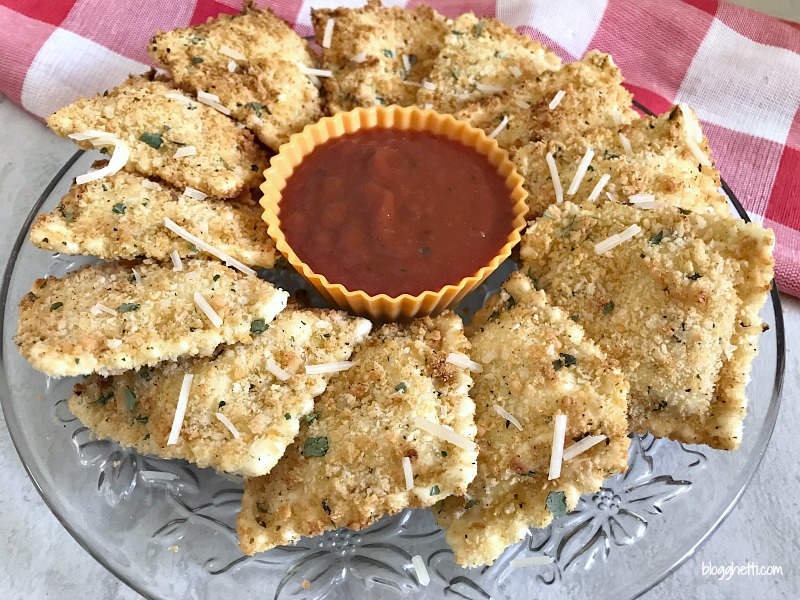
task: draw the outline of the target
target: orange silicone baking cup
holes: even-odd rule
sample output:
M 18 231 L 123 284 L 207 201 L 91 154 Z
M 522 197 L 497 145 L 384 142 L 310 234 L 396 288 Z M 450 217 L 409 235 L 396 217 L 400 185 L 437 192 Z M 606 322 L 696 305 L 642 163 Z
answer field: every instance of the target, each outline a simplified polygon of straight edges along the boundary
M 416 107 L 384 107 L 358 108 L 349 112 L 342 112 L 309 125 L 301 132 L 293 135 L 272 159 L 261 188 L 263 195 L 261 202 L 264 212 L 262 216 L 268 226 L 268 233 L 274 240 L 279 251 L 326 299 L 346 310 L 381 321 L 404 319 L 438 313 L 460 301 L 463 297 L 488 277 L 509 255 L 520 240 L 520 233 L 525 225 L 527 192 L 522 187 L 523 179 L 516 171 L 506 152 L 482 131 L 452 117 Z M 331 282 L 322 274 L 315 272 L 295 254 L 281 229 L 280 204 L 282 192 L 297 166 L 318 146 L 330 140 L 362 130 L 375 128 L 427 131 L 459 142 L 481 153 L 505 180 L 513 206 L 513 220 L 509 225 L 511 230 L 506 242 L 491 261 L 472 275 L 436 290 L 425 291 L 417 295 L 403 294 L 394 298 L 385 294 L 371 295 L 359 290 L 349 290 L 339 283 Z

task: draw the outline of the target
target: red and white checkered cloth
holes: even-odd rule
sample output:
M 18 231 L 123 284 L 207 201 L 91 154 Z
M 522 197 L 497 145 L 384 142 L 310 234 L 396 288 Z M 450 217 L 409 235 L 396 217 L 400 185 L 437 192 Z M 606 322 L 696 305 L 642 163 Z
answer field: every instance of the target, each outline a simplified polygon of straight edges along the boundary
M 687 102 L 698 112 L 721 173 L 753 218 L 776 232 L 776 279 L 781 290 L 800 297 L 800 26 L 715 0 L 433 0 L 426 2 L 451 18 L 470 9 L 480 16 L 495 16 L 550 47 L 566 61 L 573 61 L 592 48 L 612 54 L 636 99 L 657 113 L 665 112 L 672 103 Z M 131 2 L 100 0 L 0 0 L 0 91 L 40 118 L 75 99 L 118 85 L 128 74 L 144 71 L 152 64 L 145 49 L 153 32 L 202 22 L 211 15 L 238 12 L 242 0 L 138 0 Z M 310 7 L 364 4 L 353 0 L 261 0 L 305 36 L 311 35 Z M 417 5 L 419 0 L 384 0 L 384 5 Z

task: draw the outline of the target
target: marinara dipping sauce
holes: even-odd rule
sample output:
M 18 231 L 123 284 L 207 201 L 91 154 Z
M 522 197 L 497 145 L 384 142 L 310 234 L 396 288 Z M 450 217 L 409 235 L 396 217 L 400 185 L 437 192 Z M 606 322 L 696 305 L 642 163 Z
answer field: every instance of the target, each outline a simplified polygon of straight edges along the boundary
M 417 295 L 459 282 L 488 264 L 504 245 L 513 229 L 513 202 L 504 180 L 486 158 L 473 148 L 427 132 L 375 128 L 363 130 L 330 140 L 316 148 L 299 164 L 282 192 L 279 215 L 284 236 L 299 258 L 315 272 L 351 291 L 361 290 L 372 296 L 383 293 L 393 297 L 403 294 Z

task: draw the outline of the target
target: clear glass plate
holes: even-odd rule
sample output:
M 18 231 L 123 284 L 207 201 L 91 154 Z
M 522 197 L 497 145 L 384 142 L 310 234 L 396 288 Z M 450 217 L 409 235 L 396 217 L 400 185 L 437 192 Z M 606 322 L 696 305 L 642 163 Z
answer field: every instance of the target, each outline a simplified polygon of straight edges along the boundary
M 33 370 L 18 353 L 12 340 L 18 316 L 17 303 L 38 276 L 63 274 L 90 259 L 56 255 L 36 249 L 26 240 L 30 223 L 39 212 L 53 210 L 74 176 L 87 171 L 93 157 L 77 153 L 54 178 L 19 229 L 19 237 L 9 260 L 2 289 L 3 324 L 0 393 L 9 431 L 33 483 L 57 518 L 92 556 L 135 590 L 149 598 L 350 598 L 357 597 L 429 599 L 447 597 L 479 600 L 524 597 L 620 599 L 637 597 L 676 569 L 718 526 L 742 494 L 766 449 L 778 412 L 784 361 L 783 327 L 778 296 L 774 289 L 762 315 L 771 328 L 760 337 L 760 352 L 754 364 L 742 449 L 729 453 L 647 437 L 633 439 L 628 473 L 608 480 L 601 492 L 583 497 L 576 511 L 558 519 L 547 529 L 531 531 L 525 541 L 509 549 L 491 568 L 466 570 L 456 566 L 432 517 L 426 510 L 404 511 L 360 532 L 341 530 L 251 557 L 242 556 L 237 544 L 235 527 L 242 482 L 185 463 L 138 455 L 111 442 L 95 440 L 67 410 L 65 401 L 75 380 L 52 380 Z M 468 316 L 515 266 L 509 261 L 464 302 L 462 315 Z M 544 554 L 556 558 L 551 566 L 511 569 L 510 559 Z M 430 586 L 421 587 L 410 560 L 416 554 L 423 556 L 431 578 Z M 302 284 L 299 277 L 280 271 L 279 282 L 292 288 Z M 747 214 L 726 189 L 741 218 Z

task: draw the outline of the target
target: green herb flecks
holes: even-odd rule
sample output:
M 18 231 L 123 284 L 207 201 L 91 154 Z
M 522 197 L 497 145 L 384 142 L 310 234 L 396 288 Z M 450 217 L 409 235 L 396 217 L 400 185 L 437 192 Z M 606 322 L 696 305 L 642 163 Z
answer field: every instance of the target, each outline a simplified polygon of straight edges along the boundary
M 135 416 L 135 421 L 140 424 L 142 425 L 146 425 L 149 421 L 149 417 L 140 415 L 136 417 Z
M 37 300 L 38 296 L 34 293 L 33 292 L 29 292 L 27 296 L 30 301 L 32 302 L 36 300 Z
M 264 108 L 262 104 L 258 102 L 249 102 L 245 104 L 245 107 L 251 110 L 255 113 L 258 118 L 262 117 L 263 112 Z
M 695 281 L 702 277 L 702 275 L 696 272 L 690 275 L 687 275 L 687 278 L 691 280 Z
M 488 321 L 494 321 L 498 319 L 500 315 L 501 314 L 497 311 L 493 311 L 488 318 Z
M 146 381 L 150 381 L 151 375 L 149 368 L 145 366 L 144 366 L 139 369 L 138 374 L 140 378 Z
M 305 420 L 306 424 L 310 424 L 311 423 L 319 418 L 319 414 L 318 412 L 314 412 L 309 414 L 305 416 Z
M 113 390 L 111 390 L 100 396 L 95 402 L 96 403 L 102 405 L 106 405 L 108 401 L 114 398 L 114 394 Z
M 443 457 L 447 457 L 448 455 L 447 451 L 443 450 L 441 452 L 441 456 Z
M 393 50 L 387 49 L 383 49 L 382 52 L 387 58 L 395 58 L 395 54 Z
M 140 310 L 140 304 L 136 303 L 124 303 L 116 309 L 118 313 L 125 313 Z
M 220 276 L 221 275 L 217 274 L 213 276 L 212 280 L 215 282 L 219 280 Z
M 430 496 L 435 496 L 441 494 L 440 489 L 438 485 L 434 485 L 430 490 Z
M 125 213 L 126 207 L 123 203 L 118 203 L 113 206 L 112 211 L 113 213 L 121 215 Z
M 133 410 L 136 405 L 136 395 L 130 388 L 126 386 L 125 391 L 125 403 L 126 407 L 129 412 Z
M 163 144 L 162 134 L 158 133 L 145 132 L 140 135 L 139 140 L 147 144 L 153 148 L 158 150 Z
M 661 400 L 658 404 L 653 410 L 655 411 L 659 411 L 664 409 L 668 406 L 668 402 L 665 400 Z
M 200 57 L 194 56 L 196 57 L 191 57 L 191 62 L 197 64 L 201 63 L 205 60 L 201 57 Z
M 479 505 L 479 501 L 475 499 L 469 499 L 465 504 L 465 509 L 470 509 L 478 505 Z
M 657 245 L 661 243 L 664 235 L 664 231 L 662 230 L 648 239 L 651 244 Z
M 284 416 L 285 420 L 291 420 L 292 417 L 290 413 L 285 413 Z
M 554 370 L 559 371 L 561 368 L 573 366 L 577 363 L 577 359 L 574 355 L 563 353 L 558 354 L 561 358 L 554 360 L 553 363 Z
M 463 33 L 461 31 L 457 30 L 452 30 L 451 33 L 458 36 L 463 35 Z
M 485 25 L 483 21 L 479 21 L 475 26 L 474 28 L 475 34 L 476 37 L 480 37 L 484 29 L 484 25 Z
M 225 405 L 226 407 L 226 402 L 224 401 L 220 401 L 218 404 L 218 409 L 222 409 Z
M 50 309 L 51 312 L 56 310 L 62 307 L 63 306 L 63 302 L 59 302 L 61 301 L 51 304 Z
M 323 509 L 329 516 L 331 513 L 331 509 L 327 503 L 327 499 L 323 499 L 321 503 Z
M 566 497 L 564 491 L 553 491 L 548 494 L 546 501 L 546 505 L 551 514 L 556 518 L 566 515 L 567 513 Z
M 251 322 L 250 331 L 253 335 L 259 335 L 265 332 L 269 327 L 269 326 L 264 319 L 256 319 Z
M 329 447 L 328 437 L 312 437 L 305 440 L 305 441 L 302 453 L 304 457 L 321 457 L 327 454 Z
M 615 305 L 613 301 L 610 301 L 603 307 L 602 312 L 605 315 L 609 314 L 615 309 Z
M 401 393 L 405 393 L 408 389 L 406 384 L 405 382 L 401 382 L 395 386 L 395 390 Z

